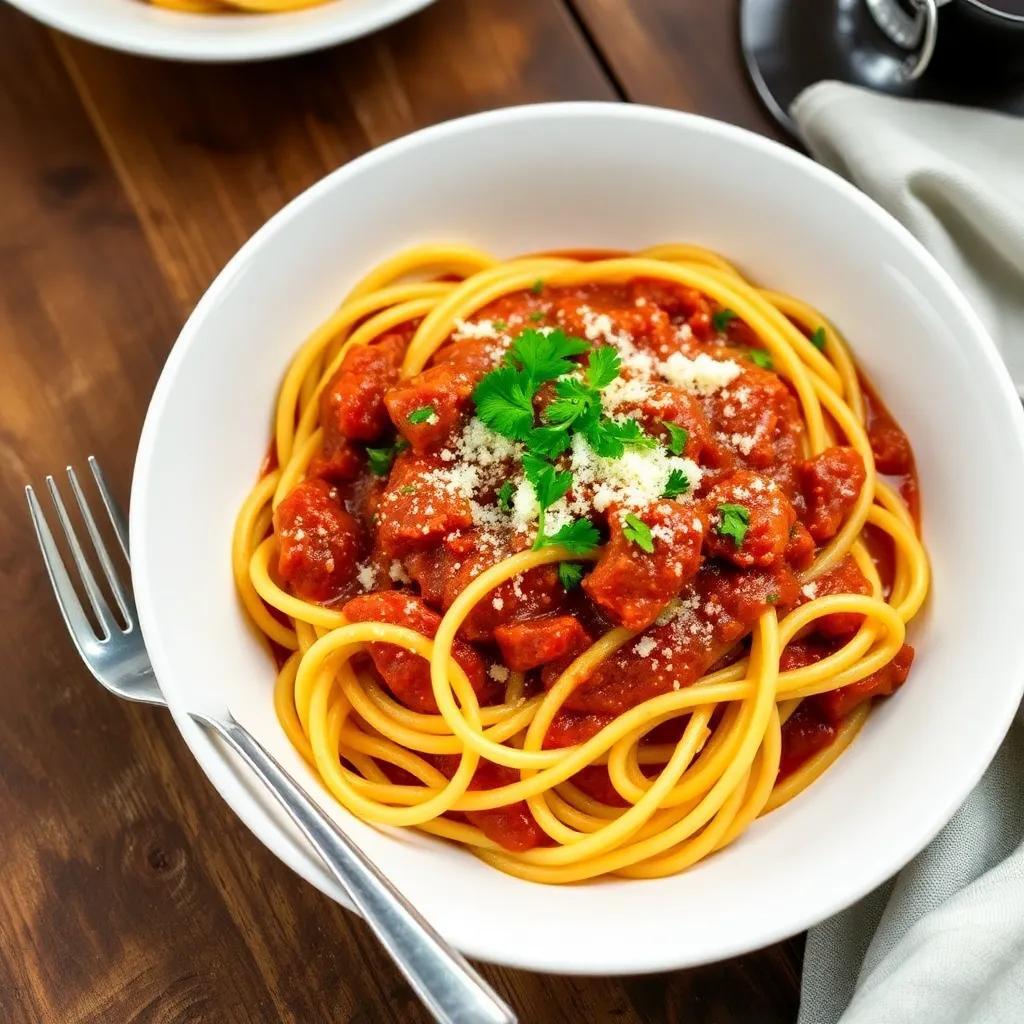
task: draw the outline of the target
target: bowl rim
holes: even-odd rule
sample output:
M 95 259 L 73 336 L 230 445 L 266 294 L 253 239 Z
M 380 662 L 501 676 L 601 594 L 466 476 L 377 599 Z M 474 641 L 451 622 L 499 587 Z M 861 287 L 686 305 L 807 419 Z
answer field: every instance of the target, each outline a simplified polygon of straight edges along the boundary
M 523 105 L 469 115 L 424 128 L 370 151 L 336 169 L 295 197 L 255 232 L 222 269 L 189 316 L 169 354 L 153 394 L 140 439 L 131 492 L 130 535 L 136 537 L 149 514 L 147 494 L 154 465 L 151 456 L 161 420 L 180 368 L 201 335 L 205 315 L 221 301 L 246 263 L 273 240 L 288 222 L 353 176 L 435 140 L 498 125 L 533 120 L 581 119 L 644 120 L 667 127 L 728 137 L 769 160 L 781 160 L 839 192 L 910 250 L 971 328 L 976 357 L 984 362 L 992 377 L 992 399 L 1001 403 L 1013 431 L 1018 453 L 1024 461 L 1024 409 L 994 342 L 952 278 L 899 221 L 844 179 L 795 150 L 743 128 L 700 115 L 649 106 L 606 101 L 575 101 Z M 595 956 L 589 949 L 585 962 L 568 952 L 540 963 L 526 949 L 508 949 L 489 938 L 497 929 L 475 929 L 450 937 L 465 954 L 477 960 L 540 972 L 578 975 L 643 974 L 696 966 L 738 956 L 791 937 L 849 907 L 898 872 L 924 848 L 947 823 L 983 775 L 1007 733 L 1024 695 L 1024 648 L 1006 676 L 1002 704 L 988 703 L 987 716 L 993 724 L 987 746 L 971 746 L 959 761 L 959 777 L 943 786 L 927 825 L 887 843 L 873 865 L 811 909 L 800 908 L 719 942 L 703 957 L 673 955 L 671 951 L 616 949 L 614 955 Z M 282 828 L 267 830 L 257 818 L 254 804 L 239 804 L 230 797 L 242 771 L 235 765 L 225 778 L 225 760 L 213 741 L 188 719 L 186 710 L 171 692 L 167 700 L 180 732 L 211 783 L 258 839 L 305 880 L 350 909 L 350 902 L 308 851 L 302 851 Z M 171 674 L 162 635 L 154 616 L 146 549 L 133 553 L 132 572 L 140 623 L 158 679 Z
M 127 21 L 112 24 L 76 14 L 76 10 L 38 0 L 9 0 L 14 6 L 33 19 L 84 41 L 118 51 L 148 57 L 194 63 L 235 63 L 280 58 L 315 51 L 357 39 L 408 17 L 436 1 L 432 0 L 380 0 L 378 5 L 354 14 L 345 10 L 344 0 L 327 0 L 339 8 L 340 14 L 334 19 L 300 19 L 324 8 L 319 7 L 269 14 L 203 14 L 202 18 L 248 17 L 284 20 L 276 29 L 257 35 L 203 35 L 197 32 L 175 32 L 173 27 L 159 30 Z M 197 18 L 187 12 L 164 11 L 155 7 L 162 14 Z

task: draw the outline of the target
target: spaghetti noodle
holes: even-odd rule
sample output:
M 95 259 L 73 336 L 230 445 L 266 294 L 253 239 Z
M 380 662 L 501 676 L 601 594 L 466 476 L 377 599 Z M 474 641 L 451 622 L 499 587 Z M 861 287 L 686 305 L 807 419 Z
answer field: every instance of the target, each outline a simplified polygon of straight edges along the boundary
M 538 882 L 567 883 L 609 874 L 648 878 L 678 872 L 736 839 L 756 818 L 791 799 L 827 770 L 864 724 L 872 700 L 901 685 L 913 655 L 904 634 L 928 593 L 929 570 L 911 506 L 885 475 L 902 476 L 902 495 L 914 496 L 910 448 L 875 396 L 865 392 L 843 339 L 803 302 L 750 284 L 725 260 L 696 246 L 662 245 L 634 255 L 554 254 L 500 261 L 467 246 L 437 244 L 408 249 L 371 270 L 297 352 L 280 387 L 269 467 L 243 504 L 233 539 L 233 571 L 244 608 L 278 655 L 275 709 L 288 738 L 348 811 L 378 825 L 413 827 L 464 845 L 496 868 Z

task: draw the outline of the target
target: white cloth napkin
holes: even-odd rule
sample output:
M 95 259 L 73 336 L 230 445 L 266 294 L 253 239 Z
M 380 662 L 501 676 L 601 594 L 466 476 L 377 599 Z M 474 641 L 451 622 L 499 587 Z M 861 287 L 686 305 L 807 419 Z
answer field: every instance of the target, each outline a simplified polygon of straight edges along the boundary
M 806 946 L 799 1024 L 1020 1024 L 1024 1019 L 1024 716 L 1022 712 L 980 784 L 934 841 L 898 875 L 857 904 L 811 930 Z M 984 111 L 890 97 L 838 83 L 826 82 L 810 87 L 796 99 L 792 111 L 810 151 L 822 163 L 848 178 L 907 226 L 960 285 L 993 336 L 1020 391 L 1024 396 L 1024 120 Z

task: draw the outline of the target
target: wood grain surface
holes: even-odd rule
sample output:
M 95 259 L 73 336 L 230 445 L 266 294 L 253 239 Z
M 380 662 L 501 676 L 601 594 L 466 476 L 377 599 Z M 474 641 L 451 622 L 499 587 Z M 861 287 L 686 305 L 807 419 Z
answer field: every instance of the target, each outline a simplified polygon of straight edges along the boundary
M 165 713 L 119 702 L 95 685 L 71 648 L 46 581 L 24 509 L 23 486 L 95 452 L 126 502 L 139 429 L 160 367 L 189 310 L 227 259 L 263 221 L 321 175 L 390 138 L 456 115 L 510 104 L 561 99 L 626 99 L 694 110 L 771 133 L 746 81 L 736 45 L 734 0 L 442 0 L 409 20 L 359 42 L 290 60 L 218 67 L 145 60 L 97 48 L 48 31 L 7 6 L 0 8 L 0 475 L 0 643 L 4 652 L 0 739 L 0 1021 L 21 1024 L 252 1022 L 420 1022 L 428 1019 L 361 922 L 291 874 L 250 835 L 207 783 Z M 770 1024 L 795 1019 L 801 941 L 698 970 L 638 978 L 571 979 L 486 967 L 485 973 L 527 1022 L 658 1022 Z

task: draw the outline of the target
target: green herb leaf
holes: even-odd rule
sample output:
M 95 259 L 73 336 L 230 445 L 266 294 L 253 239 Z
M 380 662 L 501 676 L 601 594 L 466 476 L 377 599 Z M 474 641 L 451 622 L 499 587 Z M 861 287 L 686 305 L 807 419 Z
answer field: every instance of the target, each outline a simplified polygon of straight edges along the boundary
M 674 498 L 688 491 L 690 486 L 689 480 L 684 472 L 680 469 L 672 469 L 670 473 L 663 492 L 662 497 L 669 499 Z
M 745 506 L 733 503 L 722 503 L 717 506 L 717 511 L 720 517 L 716 532 L 721 536 L 731 538 L 737 550 L 741 547 L 749 527 L 750 515 L 749 509 Z
M 523 457 L 523 468 L 527 479 L 533 487 L 537 500 L 542 512 L 563 497 L 572 484 L 572 474 L 567 471 L 558 471 L 549 463 L 531 453 L 527 452 Z
M 567 428 L 589 412 L 591 408 L 599 399 L 598 394 L 581 381 L 574 378 L 567 378 L 558 381 L 555 385 L 556 398 L 545 408 L 542 419 L 547 423 Z
M 558 378 L 573 371 L 578 367 L 569 358 L 589 351 L 591 345 L 583 339 L 569 336 L 560 328 L 544 333 L 533 328 L 529 328 L 520 333 L 505 356 L 505 362 L 510 365 L 518 365 L 534 385 Z
M 399 493 L 405 495 L 410 495 L 416 493 L 416 487 L 413 485 L 405 485 L 399 489 Z
M 774 605 L 778 602 L 779 598 L 779 593 L 769 593 L 766 597 L 766 602 L 770 605 Z
M 624 519 L 623 534 L 629 541 L 635 544 L 647 553 L 654 553 L 654 543 L 650 527 L 633 514 L 627 514 Z
M 530 452 L 546 459 L 553 460 L 568 449 L 571 443 L 571 437 L 567 429 L 561 426 L 532 428 L 527 435 L 525 441 Z
M 537 323 L 544 319 L 545 315 L 546 315 L 544 311 L 540 310 L 536 310 L 531 312 L 529 316 L 529 320 L 534 323 Z
M 581 582 L 583 574 L 583 566 L 577 563 L 567 562 L 560 562 L 558 568 L 558 573 L 559 579 L 564 589 L 571 590 Z
M 818 349 L 822 351 L 824 350 L 826 343 L 826 334 L 824 326 L 818 326 L 813 332 L 810 338 L 811 343 Z
M 407 417 L 407 421 L 412 424 L 417 425 L 425 423 L 436 416 L 436 411 L 431 404 L 426 406 L 422 406 L 412 411 Z
M 530 382 L 521 372 L 510 366 L 505 366 L 485 375 L 477 385 L 472 396 L 477 408 L 478 417 L 489 427 L 501 435 L 514 440 L 523 440 L 532 428 L 534 419 L 533 392 Z
M 654 448 L 658 442 L 644 432 L 638 421 L 634 419 L 618 421 L 603 418 L 593 423 L 587 424 L 583 429 L 584 435 L 595 452 L 602 457 L 615 459 L 623 456 L 626 446 L 644 449 Z
M 500 332 L 504 332 L 507 330 L 508 326 L 507 322 L 502 319 L 497 319 L 492 321 L 492 325 L 494 329 Z
M 712 314 L 712 322 L 715 330 L 721 333 L 725 331 L 728 325 L 738 315 L 732 310 L 727 308 L 723 308 Z
M 759 367 L 766 370 L 772 370 L 774 367 L 773 360 L 770 354 L 766 351 L 758 349 L 751 349 L 749 352 L 749 358 Z
M 619 375 L 621 363 L 620 358 L 616 350 L 610 347 L 603 347 L 591 350 L 588 360 L 588 364 L 585 374 L 585 379 L 591 387 L 599 390 L 604 388 Z
M 499 506 L 503 511 L 508 512 L 512 511 L 512 500 L 515 489 L 515 487 L 511 481 L 505 481 L 501 486 L 497 495 L 497 502 Z
M 669 434 L 669 441 L 667 446 L 672 454 L 677 456 L 682 454 L 688 441 L 689 435 L 688 430 L 668 421 L 661 420 L 661 424 L 665 427 Z
M 403 438 L 399 438 L 392 446 L 377 448 L 368 447 L 366 451 L 368 459 L 368 467 L 375 476 L 383 477 L 388 475 L 395 457 L 408 446 L 408 442 Z
M 538 295 L 542 293 L 544 287 L 544 283 L 543 279 L 538 278 L 531 287 L 531 292 L 536 295 Z
M 563 526 L 553 534 L 549 536 L 544 536 L 540 543 L 535 543 L 534 548 L 549 546 L 562 546 L 573 555 L 584 555 L 594 550 L 598 545 L 600 536 L 595 526 L 586 519 L 577 519 Z

